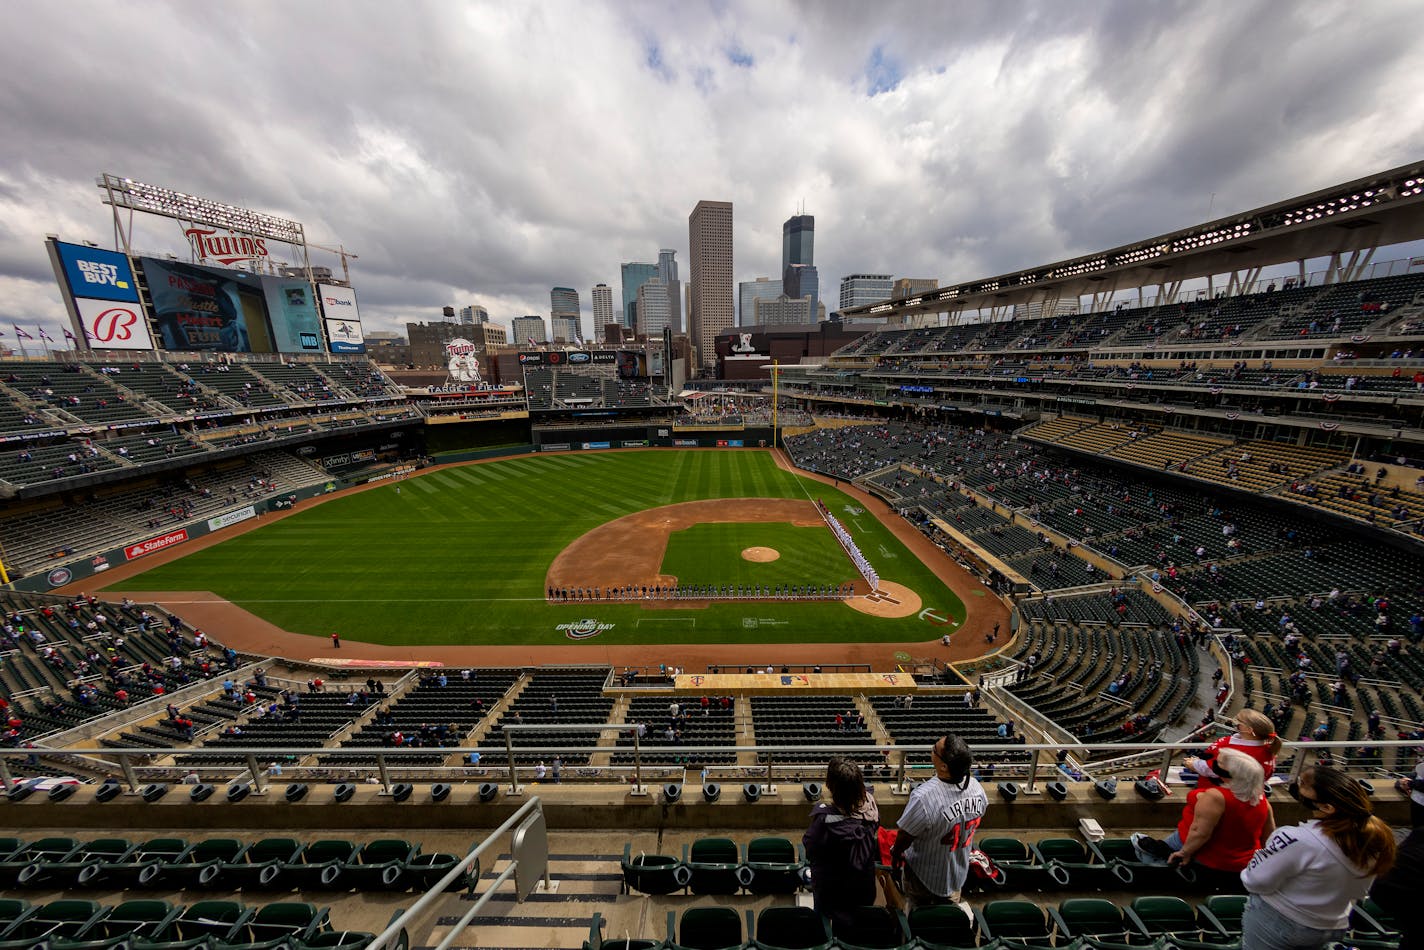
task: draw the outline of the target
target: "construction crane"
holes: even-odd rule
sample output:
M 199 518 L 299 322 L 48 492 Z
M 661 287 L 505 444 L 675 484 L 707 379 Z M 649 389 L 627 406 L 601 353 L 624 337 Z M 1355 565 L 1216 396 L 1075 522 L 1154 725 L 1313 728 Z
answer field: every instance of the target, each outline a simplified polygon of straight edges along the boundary
M 359 260 L 359 255 L 346 251 L 343 244 L 337 247 L 326 246 L 307 241 L 306 247 L 327 251 L 339 255 L 343 272 L 343 280 L 349 286 L 350 282 L 348 260 Z

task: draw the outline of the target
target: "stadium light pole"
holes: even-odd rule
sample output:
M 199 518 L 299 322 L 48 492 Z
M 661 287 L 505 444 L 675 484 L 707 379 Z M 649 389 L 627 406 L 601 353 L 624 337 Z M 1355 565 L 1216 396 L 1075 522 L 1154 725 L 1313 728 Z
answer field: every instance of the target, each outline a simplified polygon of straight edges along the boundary
M 777 446 L 778 442 L 777 437 L 778 417 L 779 395 L 779 360 L 773 360 L 772 374 L 773 386 L 772 427 L 772 446 L 774 450 Z

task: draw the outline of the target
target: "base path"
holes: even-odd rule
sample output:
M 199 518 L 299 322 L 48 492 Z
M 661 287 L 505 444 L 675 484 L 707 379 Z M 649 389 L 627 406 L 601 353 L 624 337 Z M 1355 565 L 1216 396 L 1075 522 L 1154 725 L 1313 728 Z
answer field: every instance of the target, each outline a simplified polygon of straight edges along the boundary
M 371 644 L 342 637 L 342 649 L 334 650 L 328 636 L 311 636 L 287 632 L 210 592 L 107 591 L 104 596 L 116 601 L 124 596 L 160 605 L 220 642 L 246 652 L 305 661 L 431 661 L 453 666 L 526 666 L 531 664 L 602 663 L 619 666 L 676 665 L 695 672 L 706 666 L 865 663 L 880 672 L 897 668 L 897 654 L 955 662 L 973 659 L 995 650 L 1007 640 L 1009 607 L 908 523 L 882 500 L 848 483 L 795 468 L 780 449 L 773 452 L 779 466 L 804 478 L 821 481 L 858 500 L 869 514 L 877 518 L 965 604 L 966 617 L 946 649 L 939 643 L 940 629 L 927 624 L 928 639 L 905 643 L 737 644 L 600 645 L 596 641 L 539 647 L 536 654 L 527 646 L 430 645 L 417 647 Z M 64 597 L 98 585 L 113 585 L 153 567 L 298 513 L 332 498 L 385 485 L 377 482 L 298 502 L 291 511 L 274 512 L 126 564 L 117 564 L 105 574 L 52 591 Z M 498 459 L 423 469 L 415 478 L 448 467 L 498 463 Z M 1005 633 L 997 644 L 985 643 L 985 636 L 997 623 Z M 821 523 L 809 498 L 804 504 L 811 515 L 799 520 Z M 685 449 L 689 451 L 730 451 L 725 449 Z

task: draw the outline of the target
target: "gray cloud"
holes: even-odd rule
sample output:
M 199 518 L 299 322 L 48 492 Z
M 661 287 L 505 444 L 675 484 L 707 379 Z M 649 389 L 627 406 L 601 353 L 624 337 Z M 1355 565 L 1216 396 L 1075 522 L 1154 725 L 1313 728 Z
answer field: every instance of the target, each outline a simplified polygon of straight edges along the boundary
M 868 270 L 961 281 L 1106 247 L 1256 205 L 1415 159 L 1424 143 L 1424 82 L 1414 64 L 1409 30 L 1380 27 L 1412 16 L 1407 0 L 1372 4 L 1370 16 L 1324 4 L 1083 2 L 1079 4 L 734 2 L 696 4 L 492 3 L 198 4 L 83 0 L 7 9 L 11 36 L 0 108 L 0 318 L 44 323 L 57 338 L 62 312 L 42 243 L 44 233 L 109 242 L 112 228 L 91 180 L 105 170 L 303 220 L 310 239 L 360 253 L 352 274 L 373 329 L 434 317 L 443 304 L 485 303 L 497 319 L 547 311 L 549 286 L 578 287 L 588 316 L 593 283 L 617 285 L 621 260 L 653 260 L 659 247 L 677 248 L 687 276 L 687 215 L 700 197 L 735 202 L 737 279 L 778 273 L 781 223 L 803 201 L 816 218 L 823 298 L 834 303 L 841 275 Z M 152 219 L 138 229 L 144 248 L 181 250 L 177 226 Z

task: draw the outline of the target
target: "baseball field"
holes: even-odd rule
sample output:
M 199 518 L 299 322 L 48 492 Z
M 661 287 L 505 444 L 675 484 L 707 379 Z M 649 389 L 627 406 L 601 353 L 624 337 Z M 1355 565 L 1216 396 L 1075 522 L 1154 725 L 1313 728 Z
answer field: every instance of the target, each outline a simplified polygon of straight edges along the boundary
M 965 604 L 856 498 L 779 467 L 770 452 L 660 450 L 529 456 L 441 469 L 329 500 L 115 584 L 109 590 L 212 593 L 289 632 L 391 645 L 454 644 L 566 645 L 580 638 L 603 644 L 906 642 L 934 640 L 964 620 Z M 859 595 L 850 602 L 771 599 L 715 599 L 560 602 L 549 590 L 684 585 L 778 588 L 783 585 L 830 586 L 854 582 Z M 848 531 L 893 596 L 875 597 L 815 509 L 820 499 Z

